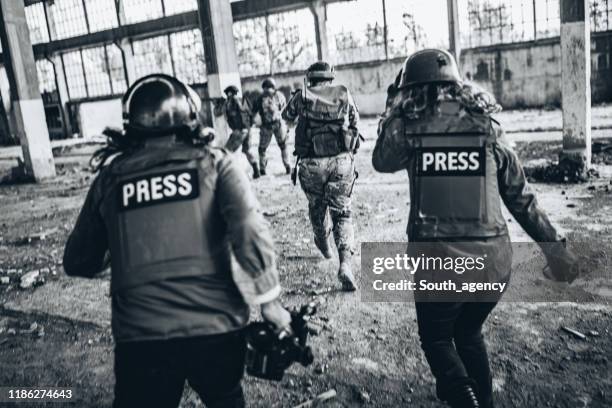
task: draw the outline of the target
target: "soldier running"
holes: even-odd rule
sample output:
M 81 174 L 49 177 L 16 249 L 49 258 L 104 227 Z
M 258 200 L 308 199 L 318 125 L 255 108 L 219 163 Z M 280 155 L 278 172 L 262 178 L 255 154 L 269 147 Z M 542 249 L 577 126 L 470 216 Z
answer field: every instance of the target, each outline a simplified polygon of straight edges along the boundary
M 309 216 L 314 234 L 314 242 L 323 255 L 328 259 L 332 257 L 329 240 L 332 231 L 338 252 L 340 264 L 338 275 L 344 291 L 356 291 L 355 279 L 352 272 L 351 261 L 354 250 L 354 234 L 351 209 L 351 196 L 356 177 L 354 158 L 359 142 L 358 124 L 359 118 L 358 110 L 347 88 L 342 85 L 331 85 L 335 75 L 334 69 L 327 62 L 317 62 L 309 67 L 306 74 L 308 85 L 305 89 L 296 91 L 282 114 L 283 118 L 289 122 L 297 122 L 295 133 L 295 154 L 298 158 L 300 184 L 308 199 L 309 205 Z

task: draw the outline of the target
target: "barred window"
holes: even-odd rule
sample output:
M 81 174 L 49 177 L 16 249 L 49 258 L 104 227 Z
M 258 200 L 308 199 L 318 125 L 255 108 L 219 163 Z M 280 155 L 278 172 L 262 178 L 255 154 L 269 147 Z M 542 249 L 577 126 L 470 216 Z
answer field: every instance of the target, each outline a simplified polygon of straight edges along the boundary
M 420 49 L 433 47 L 448 48 L 448 27 L 447 0 L 385 0 L 387 26 L 388 52 L 390 58 L 409 55 Z
M 62 59 L 67 82 L 68 91 L 70 99 L 87 98 L 87 89 L 83 70 L 83 66 L 81 56 L 81 51 L 72 51 L 62 55 Z
M 537 31 L 537 37 L 541 38 L 558 36 L 560 33 L 560 19 L 559 0 L 541 0 L 535 2 L 536 23 Z
M 382 1 L 360 0 L 346 2 L 330 3 L 326 5 L 328 21 L 327 27 L 327 33 L 333 64 L 340 64 L 381 59 L 385 59 L 384 32 L 384 23 Z
M 83 50 L 82 55 L 85 74 L 87 84 L 88 96 L 93 97 L 106 95 L 110 95 L 111 93 L 109 70 L 105 55 L 105 47 L 97 47 Z
M 30 39 L 33 44 L 49 42 L 49 36 L 44 9 L 43 3 L 36 3 L 25 8 L 26 18 L 30 34 Z
M 85 0 L 85 5 L 89 22 L 90 32 L 95 32 L 113 28 L 118 26 L 117 15 L 115 4 L 115 0 Z
M 263 17 L 249 19 L 235 22 L 233 25 L 233 32 L 239 69 L 241 76 L 258 75 L 263 75 L 269 73 L 270 67 L 268 52 L 268 47 L 266 43 L 266 19 Z
M 154 73 L 163 73 L 173 75 L 173 69 L 169 50 L 168 37 L 166 35 L 137 41 L 132 43 L 134 57 L 134 61 L 136 76 L 139 77 Z
M 165 15 L 177 14 L 198 9 L 197 0 L 164 0 Z
M 162 0 L 123 0 L 122 5 L 126 20 L 128 24 L 151 20 L 163 17 Z
M 45 93 L 49 93 L 53 92 L 57 90 L 55 78 L 55 72 L 53 64 L 49 61 L 45 59 L 36 61 L 36 66 L 40 92 L 41 94 Z
M 88 33 L 83 4 L 83 0 L 55 0 L 57 1 L 47 3 L 49 12 L 52 16 L 53 26 L 55 30 L 55 37 L 52 39 L 62 39 L 82 35 Z
M 203 43 L 199 29 L 185 31 L 174 33 L 170 35 L 172 55 L 177 78 L 187 83 L 203 83 L 206 79 L 206 70 Z
M 271 73 L 292 71 L 305 69 L 317 58 L 314 18 L 312 12 L 306 8 L 288 12 L 270 14 L 268 18 L 269 57 L 271 61 L 272 69 Z
M 112 90 L 113 94 L 120 94 L 126 91 L 127 87 L 123 59 L 121 51 L 116 44 L 108 44 L 106 48 L 108 62 L 109 72 L 111 80 Z
M 591 31 L 606 31 L 611 29 L 610 18 L 612 14 L 612 0 L 591 0 L 590 5 Z

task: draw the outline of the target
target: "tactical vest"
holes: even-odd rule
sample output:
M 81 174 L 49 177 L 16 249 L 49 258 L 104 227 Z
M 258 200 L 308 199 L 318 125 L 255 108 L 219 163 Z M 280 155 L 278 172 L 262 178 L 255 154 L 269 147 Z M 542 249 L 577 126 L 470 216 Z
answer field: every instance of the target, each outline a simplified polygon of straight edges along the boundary
M 172 149 L 144 149 L 127 158 L 112 163 L 110 170 L 114 176 L 112 185 L 105 197 L 102 210 L 108 233 L 112 262 L 111 292 L 115 293 L 152 282 L 181 277 L 198 276 L 211 287 L 211 305 L 228 309 L 234 307 L 241 298 L 232 278 L 232 266 L 230 246 L 225 238 L 227 227 L 219 212 L 214 195 L 217 176 L 213 154 L 209 151 L 185 146 Z
M 492 145 L 496 142 L 496 135 L 489 116 L 469 114 L 457 102 L 442 102 L 439 112 L 414 120 L 404 120 L 404 130 L 412 152 L 408 169 L 410 180 L 411 205 L 408 235 L 411 240 L 492 237 L 507 234 L 507 228 L 501 210 L 501 201 L 498 188 L 497 167 Z
M 263 124 L 267 125 L 281 120 L 281 113 L 279 107 L 279 103 L 277 94 L 270 95 L 268 94 L 263 94 L 261 101 L 261 113 L 260 111 L 262 122 Z
M 300 157 L 328 157 L 337 155 L 341 153 L 354 150 L 358 135 L 349 128 L 349 91 L 344 85 L 329 86 L 325 85 L 308 88 L 300 95 L 296 96 L 302 98 L 302 106 L 296 131 L 295 145 L 296 155 Z
M 248 128 L 251 126 L 249 113 L 246 108 L 240 100 L 235 98 L 231 98 L 227 100 L 226 111 L 226 116 L 229 127 L 233 130 L 243 129 Z

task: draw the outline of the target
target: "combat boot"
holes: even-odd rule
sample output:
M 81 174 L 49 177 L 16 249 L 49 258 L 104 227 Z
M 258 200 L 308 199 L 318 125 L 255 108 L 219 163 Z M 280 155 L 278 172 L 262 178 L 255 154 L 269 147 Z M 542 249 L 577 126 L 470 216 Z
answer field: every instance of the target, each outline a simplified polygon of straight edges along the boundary
M 471 385 L 464 385 L 454 391 L 452 395 L 447 401 L 447 402 L 451 408 L 481 408 L 474 390 Z
M 357 288 L 354 275 L 353 275 L 350 260 L 342 260 L 339 267 L 338 278 L 342 285 L 342 290 L 349 292 L 355 291 Z
M 257 164 L 251 164 L 253 171 L 253 179 L 257 179 L 261 176 L 259 168 Z
M 320 240 L 315 236 L 314 242 L 317 247 L 320 251 L 323 256 L 327 259 L 331 259 L 333 257 L 329 243 L 329 236 L 328 238 L 327 236 L 325 240 Z

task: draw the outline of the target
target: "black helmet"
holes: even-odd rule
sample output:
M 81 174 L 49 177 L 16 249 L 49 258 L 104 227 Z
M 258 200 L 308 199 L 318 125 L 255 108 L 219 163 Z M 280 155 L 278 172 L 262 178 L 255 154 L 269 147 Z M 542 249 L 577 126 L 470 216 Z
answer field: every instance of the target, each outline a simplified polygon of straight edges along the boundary
M 399 86 L 400 89 L 413 85 L 429 83 L 446 82 L 461 83 L 462 79 L 455 59 L 449 52 L 439 49 L 426 49 L 413 54 L 405 61 Z
M 323 61 L 319 61 L 309 66 L 306 73 L 307 80 L 333 80 L 335 77 L 335 71 L 333 66 L 328 63 Z
M 262 88 L 265 89 L 272 88 L 276 89 L 276 84 L 273 78 L 266 78 L 262 83 Z
M 164 74 L 152 74 L 139 79 L 128 89 L 122 99 L 124 126 L 127 130 L 131 130 L 153 136 L 183 131 L 194 131 L 202 125 L 201 114 L 202 103 L 199 96 L 192 88 L 175 78 Z
M 224 92 L 225 94 L 232 93 L 236 95 L 239 91 L 237 87 L 233 85 L 230 85 L 224 89 Z

